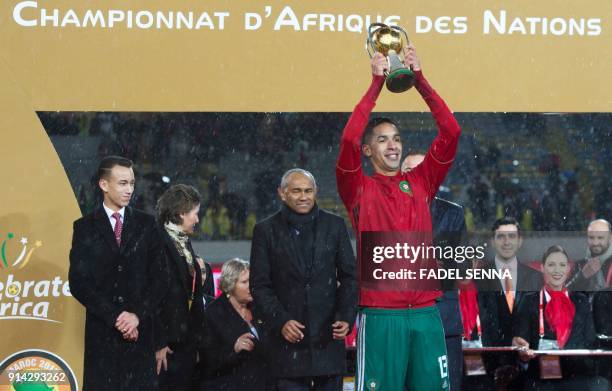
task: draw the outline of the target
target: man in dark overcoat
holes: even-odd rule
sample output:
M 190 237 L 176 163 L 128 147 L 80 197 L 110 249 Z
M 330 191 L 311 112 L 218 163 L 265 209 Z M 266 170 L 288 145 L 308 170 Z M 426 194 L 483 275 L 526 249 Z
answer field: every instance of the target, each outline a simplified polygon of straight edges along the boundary
M 355 320 L 357 298 L 354 254 L 344 221 L 339 217 L 319 208 L 316 204 L 316 181 L 310 172 L 300 169 L 293 169 L 284 174 L 278 191 L 283 203 L 280 211 L 260 222 L 255 226 L 252 244 L 250 282 L 256 310 L 269 330 L 268 351 L 269 364 L 279 390 L 340 390 L 342 386 L 342 376 L 346 370 L 346 356 L 344 340 Z
M 83 390 L 153 390 L 157 388 L 153 317 L 166 290 L 168 280 L 162 245 L 154 217 L 128 206 L 134 190 L 134 174 L 131 160 L 111 155 L 101 161 L 98 171 L 98 184 L 104 200 L 94 212 L 75 221 L 70 256 L 69 281 L 72 295 L 85 306 L 86 312 Z

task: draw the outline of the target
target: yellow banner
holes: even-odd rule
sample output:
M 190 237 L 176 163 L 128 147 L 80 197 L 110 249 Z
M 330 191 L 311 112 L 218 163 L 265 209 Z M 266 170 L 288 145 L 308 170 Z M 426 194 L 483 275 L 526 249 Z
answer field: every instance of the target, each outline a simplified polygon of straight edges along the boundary
M 368 23 L 378 21 L 397 24 L 406 28 L 420 55 L 427 76 L 455 111 L 608 112 L 612 104 L 610 19 L 612 4 L 608 1 L 568 2 L 563 0 L 498 2 L 484 1 L 461 2 L 393 1 L 384 2 L 312 1 L 227 2 L 223 1 L 12 1 L 0 5 L 2 56 L 37 110 L 242 111 L 349 111 L 369 82 L 369 63 L 364 48 Z M 424 110 L 424 106 L 412 93 L 401 96 L 384 94 L 378 108 L 385 111 Z

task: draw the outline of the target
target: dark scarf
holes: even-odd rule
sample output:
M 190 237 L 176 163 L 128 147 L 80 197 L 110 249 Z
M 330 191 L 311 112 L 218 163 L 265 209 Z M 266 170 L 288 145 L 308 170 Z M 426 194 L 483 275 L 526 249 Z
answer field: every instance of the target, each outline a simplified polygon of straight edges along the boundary
M 295 212 L 288 207 L 284 203 L 281 208 L 281 213 L 284 219 L 293 227 L 298 227 L 303 229 L 313 223 L 314 223 L 319 213 L 318 205 L 316 203 L 311 211 L 305 214 L 299 214 Z
M 291 236 L 297 248 L 301 263 L 305 266 L 306 274 L 309 278 L 314 258 L 314 247 L 315 241 L 316 223 L 319 213 L 318 207 L 316 203 L 312 210 L 305 214 L 298 214 L 285 205 L 281 206 L 281 215 L 288 225 L 290 230 Z

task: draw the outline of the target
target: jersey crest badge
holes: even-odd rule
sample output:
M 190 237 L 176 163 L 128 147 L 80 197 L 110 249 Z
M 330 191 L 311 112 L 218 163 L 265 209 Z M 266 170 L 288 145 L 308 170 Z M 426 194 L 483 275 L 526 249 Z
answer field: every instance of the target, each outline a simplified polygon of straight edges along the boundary
M 409 182 L 408 182 L 404 180 L 399 183 L 400 190 L 405 193 L 412 197 L 413 195 L 412 189 L 411 188 Z

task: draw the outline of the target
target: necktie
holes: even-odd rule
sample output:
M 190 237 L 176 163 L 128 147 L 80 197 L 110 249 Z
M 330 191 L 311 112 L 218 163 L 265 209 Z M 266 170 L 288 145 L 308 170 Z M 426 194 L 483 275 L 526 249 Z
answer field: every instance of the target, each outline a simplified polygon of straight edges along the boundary
M 504 277 L 504 284 L 506 301 L 508 306 L 509 311 L 511 314 L 513 310 L 514 298 L 514 293 L 512 287 L 512 282 L 510 277 L 506 277 L 505 279 Z M 510 269 L 504 269 L 504 271 L 508 270 L 508 274 L 510 274 Z
M 121 241 L 122 225 L 121 216 L 119 212 L 115 212 L 111 217 L 115 218 L 116 222 L 114 229 L 114 235 L 117 242 L 117 245 L 120 246 Z

